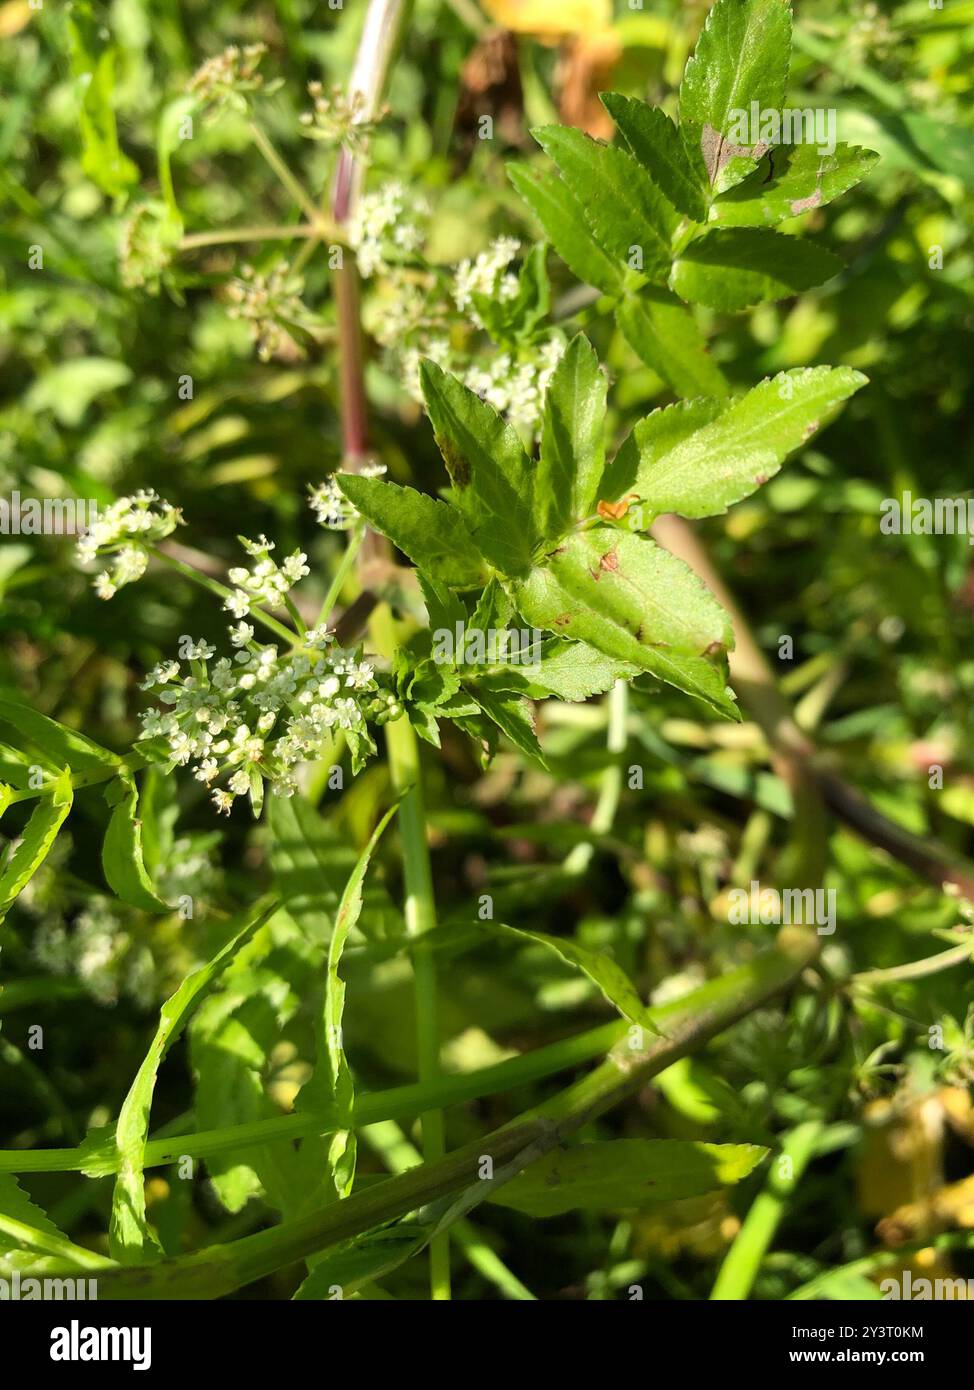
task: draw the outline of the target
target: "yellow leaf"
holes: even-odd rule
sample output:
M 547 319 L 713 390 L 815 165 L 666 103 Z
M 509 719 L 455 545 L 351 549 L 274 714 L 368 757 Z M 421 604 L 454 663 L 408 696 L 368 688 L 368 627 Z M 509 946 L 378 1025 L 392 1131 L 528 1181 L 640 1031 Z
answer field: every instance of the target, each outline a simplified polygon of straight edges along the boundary
M 545 37 L 558 37 L 576 34 L 589 34 L 607 29 L 612 21 L 612 0 L 483 0 L 483 7 L 494 22 L 514 32 Z
M 9 3 L 0 5 L 0 38 L 6 38 L 11 37 L 18 33 L 29 23 L 31 16 L 31 9 L 26 0 L 9 0 Z

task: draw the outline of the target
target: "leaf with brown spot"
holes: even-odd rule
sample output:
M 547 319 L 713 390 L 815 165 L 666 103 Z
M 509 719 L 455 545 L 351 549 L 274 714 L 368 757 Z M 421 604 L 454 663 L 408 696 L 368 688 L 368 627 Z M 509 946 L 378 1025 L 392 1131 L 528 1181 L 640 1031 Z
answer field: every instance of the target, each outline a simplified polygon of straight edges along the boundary
M 623 661 L 701 699 L 726 716 L 739 717 L 728 690 L 722 662 L 713 663 L 704 653 L 725 650 L 734 644 L 730 620 L 713 595 L 685 564 L 649 539 L 610 527 L 596 527 L 568 537 L 560 553 L 510 587 L 515 604 L 525 621 L 586 643 L 611 658 Z
M 789 218 L 830 203 L 860 182 L 871 170 L 879 157 L 874 151 L 840 143 L 831 154 L 821 154 L 814 145 L 780 146 L 775 148 L 771 178 L 762 167 L 734 188 L 716 199 L 710 211 L 711 221 L 721 226 L 747 226 L 772 227 Z

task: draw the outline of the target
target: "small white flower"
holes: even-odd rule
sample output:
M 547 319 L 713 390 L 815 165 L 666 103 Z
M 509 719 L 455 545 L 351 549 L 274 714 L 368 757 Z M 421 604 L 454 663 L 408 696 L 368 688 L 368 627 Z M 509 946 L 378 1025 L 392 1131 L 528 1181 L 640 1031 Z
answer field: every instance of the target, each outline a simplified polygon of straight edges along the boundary
M 230 791 L 237 795 L 244 795 L 249 791 L 250 785 L 250 778 L 247 772 L 241 770 L 234 773 L 230 778 L 228 784 Z
M 520 249 L 520 241 L 509 237 L 501 237 L 494 240 L 486 251 L 480 253 L 473 261 L 465 259 L 456 268 L 453 289 L 454 302 L 461 312 L 468 312 L 473 321 L 481 326 L 480 321 L 472 308 L 474 295 L 478 295 L 508 300 L 517 294 L 518 282 L 515 276 L 504 273 Z
M 241 536 L 241 543 L 250 555 L 257 558 L 263 558 L 272 550 L 276 548 L 275 543 L 269 541 L 265 535 L 262 534 L 257 540 L 250 540 Z
M 306 562 L 308 556 L 296 549 L 292 554 L 285 559 L 282 568 L 284 574 L 292 585 L 310 573 L 310 569 Z
M 242 619 L 250 614 L 251 608 L 251 601 L 248 595 L 238 588 L 225 600 L 224 608 L 233 614 L 235 618 Z
M 336 530 L 345 530 L 356 513 L 341 492 L 334 478 L 330 477 L 323 482 L 309 489 L 309 504 L 314 513 L 319 524 L 327 529 Z
M 201 639 L 200 641 L 190 644 L 186 651 L 187 660 L 196 660 L 207 661 L 215 655 L 215 647 Z

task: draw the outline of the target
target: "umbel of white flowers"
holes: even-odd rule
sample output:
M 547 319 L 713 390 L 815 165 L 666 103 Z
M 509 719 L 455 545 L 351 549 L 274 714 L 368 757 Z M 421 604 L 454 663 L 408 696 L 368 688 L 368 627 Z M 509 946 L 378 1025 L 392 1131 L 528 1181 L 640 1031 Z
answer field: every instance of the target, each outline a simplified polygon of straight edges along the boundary
M 382 724 L 401 711 L 392 692 L 381 691 L 371 664 L 335 643 L 333 635 L 322 627 L 309 631 L 298 649 L 279 653 L 277 646 L 256 644 L 253 627 L 242 620 L 230 629 L 230 641 L 238 649 L 233 657 L 218 657 L 212 644 L 200 641 L 184 647 L 186 667 L 175 659 L 160 663 L 148 675 L 142 688 L 157 693 L 163 708 L 152 708 L 142 716 L 141 740 L 160 741 L 157 756 L 173 765 L 191 765 L 197 779 L 213 788 L 212 797 L 218 811 L 228 813 L 237 797 L 249 795 L 256 816 L 262 807 L 265 781 L 278 794 L 291 795 L 296 788 L 293 768 L 302 761 L 317 758 L 335 731 L 341 731 L 357 762 L 376 751 L 369 724 Z
M 191 766 L 196 777 L 210 787 L 217 810 L 228 814 L 238 796 L 249 796 L 255 816 L 261 812 L 265 787 L 289 796 L 296 788 L 294 769 L 299 762 L 318 758 L 338 730 L 349 750 L 354 771 L 377 749 L 369 726 L 383 724 L 402 712 L 387 680 L 384 686 L 359 650 L 342 649 L 323 625 L 297 635 L 289 650 L 258 643 L 249 616 L 264 617 L 260 609 L 284 604 L 293 585 L 309 573 L 306 554 L 296 548 L 279 563 L 271 555 L 276 546 L 262 535 L 255 540 L 240 538 L 253 564 L 231 568 L 224 607 L 237 621 L 228 629 L 233 655 L 218 655 L 215 646 L 203 640 L 184 639 L 178 659 L 163 660 L 149 673 L 141 688 L 158 694 L 161 706 L 143 713 L 140 737 L 148 756 L 175 766 Z M 140 578 L 148 563 L 150 543 L 169 535 L 181 519 L 178 509 L 148 490 L 120 499 L 104 512 L 76 549 L 85 563 L 108 555 L 113 565 L 95 576 L 96 592 L 110 599 L 122 585 Z M 323 525 L 329 525 L 328 500 L 311 501 Z M 357 515 L 344 503 L 340 519 L 343 526 L 353 523 Z
M 148 564 L 147 544 L 156 542 L 171 534 L 182 520 L 180 510 L 160 498 L 154 490 L 143 489 L 130 496 L 122 497 L 98 514 L 97 518 L 77 543 L 76 555 L 83 564 L 89 564 L 99 557 L 112 556 L 112 565 L 95 576 L 94 586 L 99 597 L 110 600 L 121 587 L 142 577 Z

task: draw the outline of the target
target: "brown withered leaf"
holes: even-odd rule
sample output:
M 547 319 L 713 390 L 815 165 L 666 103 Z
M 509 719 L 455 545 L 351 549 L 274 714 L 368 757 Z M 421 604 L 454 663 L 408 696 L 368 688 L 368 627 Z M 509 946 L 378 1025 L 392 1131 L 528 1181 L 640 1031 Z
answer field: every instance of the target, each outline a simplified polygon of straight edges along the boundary
M 459 94 L 454 129 L 455 148 L 462 168 L 468 164 L 481 134 L 483 117 L 490 117 L 493 123 L 493 137 L 508 146 L 526 147 L 528 143 L 524 117 L 524 107 L 516 40 L 513 34 L 505 29 L 489 33 L 477 43 L 461 69 Z
M 622 54 L 622 44 L 614 30 L 607 29 L 572 38 L 563 45 L 557 77 L 559 115 L 563 123 L 576 127 L 595 138 L 610 139 L 614 130 L 614 123 L 599 99 L 598 93 L 612 87 L 611 77 Z

